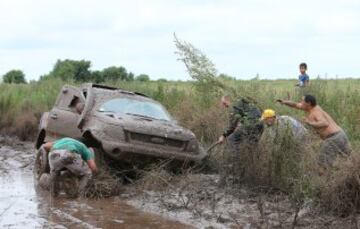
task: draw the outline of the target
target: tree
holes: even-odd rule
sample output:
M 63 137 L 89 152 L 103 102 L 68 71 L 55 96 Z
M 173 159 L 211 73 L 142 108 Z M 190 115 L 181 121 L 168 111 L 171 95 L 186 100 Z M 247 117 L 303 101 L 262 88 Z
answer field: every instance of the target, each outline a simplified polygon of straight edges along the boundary
M 3 75 L 3 82 L 6 83 L 16 83 L 14 84 L 26 83 L 25 76 L 25 74 L 20 70 L 12 70 Z
M 200 100 L 202 106 L 207 107 L 211 106 L 213 103 L 212 98 L 218 97 L 222 94 L 230 94 L 234 98 L 245 97 L 252 101 L 257 102 L 256 96 L 258 95 L 257 90 L 255 90 L 251 87 L 242 87 L 241 90 L 237 90 L 237 89 L 233 83 L 226 82 L 225 75 L 219 74 L 212 61 L 201 51 L 188 42 L 178 39 L 174 33 L 174 39 L 175 45 L 177 49 L 176 53 L 179 57 L 179 60 L 183 62 L 191 78 L 195 80 L 194 84 L 196 91 L 200 96 L 195 97 Z
M 160 78 L 156 81 L 161 82 L 168 82 L 168 80 L 164 78 Z
M 133 81 L 135 77 L 134 74 L 135 73 L 130 72 L 128 75 L 128 81 Z
M 102 74 L 104 81 L 115 81 L 119 80 L 126 81 L 128 80 L 128 75 L 126 70 L 124 67 L 120 67 L 113 66 L 103 69 Z
M 89 82 L 101 83 L 107 81 L 133 81 L 135 77 L 132 72 L 127 73 L 126 67 L 118 66 L 113 66 L 105 68 L 101 71 L 97 70 L 93 71 L 90 70 L 91 62 L 86 60 L 74 60 L 66 59 L 64 60 L 57 60 L 51 72 L 40 77 L 40 80 L 46 80 L 55 78 L 60 79 L 64 81 Z
M 92 81 L 96 83 L 100 83 L 104 82 L 104 80 L 103 75 L 101 71 L 95 70 L 97 71 L 92 71 L 91 73 L 91 77 L 90 77 Z
M 218 75 L 218 72 L 213 63 L 205 54 L 191 44 L 187 42 L 183 41 L 179 39 L 174 35 L 174 39 L 175 45 L 177 49 L 176 53 L 179 57 L 179 60 L 183 62 L 191 78 L 195 80 L 195 88 L 199 96 L 197 96 L 201 101 L 200 105 L 201 103 L 204 107 L 208 107 L 214 102 L 210 99 L 214 97 L 219 97 L 223 90 L 227 89 L 227 86 L 221 80 Z
M 236 80 L 236 78 L 226 74 L 222 73 L 218 76 L 218 77 L 223 80 L 228 81 Z
M 150 77 L 148 75 L 144 74 L 141 74 L 135 77 L 136 82 L 137 81 L 140 81 L 145 82 L 150 81 Z
M 79 82 L 85 82 L 91 80 L 91 73 L 89 69 L 90 69 L 91 63 L 90 61 L 83 60 L 77 61 L 79 60 L 73 60 L 67 59 L 65 60 L 57 60 L 56 64 L 55 64 L 53 69 L 49 74 L 49 75 L 42 77 L 42 79 L 55 78 L 59 78 L 65 81 L 73 80 Z

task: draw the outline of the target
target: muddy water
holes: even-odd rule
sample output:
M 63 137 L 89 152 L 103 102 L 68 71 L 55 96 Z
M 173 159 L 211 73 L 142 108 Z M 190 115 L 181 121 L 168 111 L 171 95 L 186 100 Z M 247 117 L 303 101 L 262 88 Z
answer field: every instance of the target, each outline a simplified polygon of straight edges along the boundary
M 190 228 L 188 226 L 153 215 L 142 212 L 126 204 L 118 197 L 101 200 L 90 200 L 84 199 L 70 200 L 60 196 L 59 198 L 51 198 L 47 192 L 35 187 L 32 171 L 31 172 L 33 158 L 31 145 L 23 144 L 19 146 L 8 146 L 0 146 L 0 228 Z

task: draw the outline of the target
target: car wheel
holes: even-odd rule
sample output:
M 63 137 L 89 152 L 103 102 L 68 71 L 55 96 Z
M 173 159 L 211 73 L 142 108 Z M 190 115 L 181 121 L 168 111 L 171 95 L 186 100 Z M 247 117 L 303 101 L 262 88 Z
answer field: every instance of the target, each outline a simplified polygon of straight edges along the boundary
M 36 143 L 35 145 L 36 149 L 38 149 L 42 146 L 41 145 L 45 143 L 46 134 L 45 130 L 40 130 L 37 137 Z
M 41 175 L 44 173 L 50 173 L 50 168 L 48 158 L 48 154 L 44 148 L 40 147 L 40 148 L 41 149 L 37 150 L 35 162 L 34 167 L 34 174 L 36 179 L 39 180 Z
M 78 191 L 79 185 L 78 180 L 79 180 L 77 176 L 73 175 L 70 171 L 66 170 L 67 171 L 64 171 L 61 177 L 61 189 L 65 191 L 66 196 L 69 198 L 76 198 L 78 195 Z
M 95 162 L 99 170 L 100 170 L 105 166 L 106 166 L 105 158 L 104 155 L 104 151 L 100 148 L 91 148 L 94 150 Z

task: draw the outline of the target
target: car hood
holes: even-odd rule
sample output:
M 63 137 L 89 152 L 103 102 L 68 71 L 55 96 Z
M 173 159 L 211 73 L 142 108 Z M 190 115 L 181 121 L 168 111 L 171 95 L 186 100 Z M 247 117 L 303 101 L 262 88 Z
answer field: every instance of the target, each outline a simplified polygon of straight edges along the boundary
M 195 135 L 189 130 L 177 124 L 173 121 L 158 120 L 154 119 L 138 117 L 128 115 L 120 117 L 112 117 L 112 123 L 121 126 L 124 130 L 124 131 L 149 135 L 186 141 L 188 141 L 195 138 Z

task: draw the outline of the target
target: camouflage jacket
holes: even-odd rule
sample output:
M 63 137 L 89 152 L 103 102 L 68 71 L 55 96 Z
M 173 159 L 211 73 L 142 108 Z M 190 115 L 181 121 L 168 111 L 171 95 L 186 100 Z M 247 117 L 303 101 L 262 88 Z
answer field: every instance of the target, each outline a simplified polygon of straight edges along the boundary
M 240 124 L 247 129 L 257 128 L 261 124 L 260 120 L 261 116 L 261 110 L 253 104 L 252 104 L 247 100 L 242 98 L 232 106 L 230 112 L 229 117 L 229 121 L 228 126 L 225 130 L 223 134 L 226 137 L 233 133 L 235 130 Z

